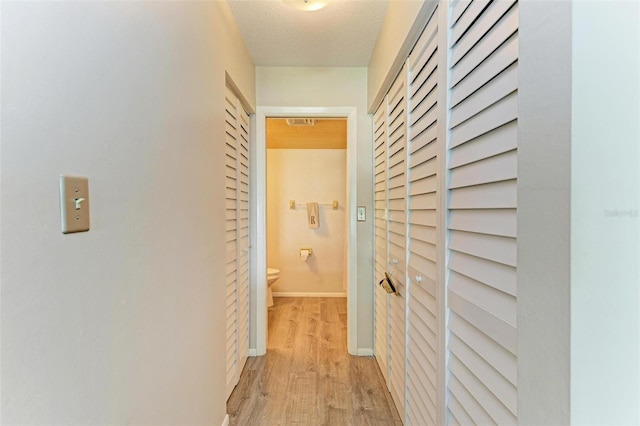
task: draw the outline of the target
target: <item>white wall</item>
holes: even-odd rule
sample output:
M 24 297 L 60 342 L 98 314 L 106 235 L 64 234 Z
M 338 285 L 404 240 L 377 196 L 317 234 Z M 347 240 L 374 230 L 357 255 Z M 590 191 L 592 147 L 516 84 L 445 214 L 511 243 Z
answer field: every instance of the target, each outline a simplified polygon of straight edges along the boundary
M 371 148 L 372 132 L 371 118 L 367 113 L 367 70 L 363 68 L 306 68 L 256 67 L 256 102 L 258 106 L 327 106 L 331 107 L 344 106 L 357 108 L 357 144 L 355 148 L 358 161 L 356 204 L 367 208 L 367 222 L 357 222 L 357 240 L 358 254 L 357 259 L 358 285 L 357 292 L 358 296 L 357 348 L 373 348 L 373 295 L 372 260 L 373 227 L 371 219 L 372 197 L 372 152 Z
M 372 113 L 382 100 L 388 91 L 391 85 L 432 13 L 438 2 L 433 0 L 391 0 L 388 5 L 387 11 L 368 66 L 367 101 L 368 110 Z
M 226 67 L 249 99 L 253 99 L 253 68 L 246 51 L 234 52 L 223 46 L 239 36 L 232 30 L 225 2 L 2 2 L 2 72 L 1 245 L 2 424 L 222 424 L 225 416 L 224 373 L 224 316 L 224 167 L 217 166 L 224 157 L 224 119 L 223 102 Z M 59 222 L 58 175 L 64 173 L 89 176 L 92 221 L 89 233 L 62 235 Z
M 638 2 L 608 1 L 574 2 L 572 28 L 572 62 L 571 217 L 571 420 L 573 424 L 640 424 L 640 370 L 638 364 L 640 357 L 639 287 L 640 279 L 640 161 L 640 124 L 640 6 Z
M 346 163 L 346 149 L 267 149 L 267 266 L 280 269 L 280 278 L 272 287 L 273 292 L 315 293 L 344 293 L 343 282 L 345 253 Z M 309 229 L 307 221 L 306 202 L 317 202 L 321 204 L 330 204 L 334 200 L 339 201 L 339 209 L 334 211 L 330 205 L 319 207 L 319 229 Z M 299 254 L 300 248 L 311 248 L 314 254 L 305 261 L 300 260 Z M 298 206 L 294 211 L 289 208 L 289 200 L 295 200 Z

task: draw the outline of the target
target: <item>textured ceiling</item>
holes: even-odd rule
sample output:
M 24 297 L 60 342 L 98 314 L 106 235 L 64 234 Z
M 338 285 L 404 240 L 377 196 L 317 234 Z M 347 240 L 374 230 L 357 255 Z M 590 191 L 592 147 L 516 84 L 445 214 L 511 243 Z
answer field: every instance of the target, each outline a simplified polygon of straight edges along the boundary
M 256 66 L 329 67 L 354 67 L 367 66 L 387 8 L 388 0 L 329 0 L 329 4 L 323 9 L 311 12 L 297 10 L 287 5 L 282 0 L 227 0 L 248 50 Z

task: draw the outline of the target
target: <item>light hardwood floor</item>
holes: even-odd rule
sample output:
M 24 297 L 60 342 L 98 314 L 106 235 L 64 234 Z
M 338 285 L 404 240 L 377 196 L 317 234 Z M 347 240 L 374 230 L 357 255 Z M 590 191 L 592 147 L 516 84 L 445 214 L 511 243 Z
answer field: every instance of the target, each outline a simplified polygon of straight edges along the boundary
M 371 357 L 357 357 L 348 355 L 346 345 L 346 298 L 276 298 L 274 307 L 269 308 L 269 318 L 267 356 L 249 358 L 241 375 L 239 383 L 227 402 L 227 411 L 230 417 L 230 425 L 254 425 L 258 426 L 287 425 L 402 425 L 375 360 Z

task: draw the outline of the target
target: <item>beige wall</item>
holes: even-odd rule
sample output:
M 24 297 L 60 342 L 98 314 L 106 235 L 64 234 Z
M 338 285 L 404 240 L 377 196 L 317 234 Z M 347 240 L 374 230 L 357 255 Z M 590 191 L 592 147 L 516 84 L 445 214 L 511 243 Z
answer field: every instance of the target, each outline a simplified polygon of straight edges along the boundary
M 372 113 L 381 101 L 399 71 L 438 2 L 433 0 L 390 0 L 387 11 L 368 66 L 368 98 L 367 103 L 368 111 Z
M 209 35 L 222 55 L 212 55 L 213 58 L 221 58 L 227 74 L 227 80 L 231 80 L 233 88 L 247 112 L 254 113 L 256 104 L 255 75 L 255 67 L 241 37 L 230 9 L 225 1 L 213 1 L 211 7 L 215 12 L 207 15 L 211 31 Z
M 372 348 L 373 343 L 372 242 L 372 173 L 372 121 L 366 110 L 367 90 L 367 70 L 363 68 L 308 68 L 256 67 L 256 101 L 258 106 L 306 106 L 357 107 L 357 142 L 354 148 L 357 156 L 357 182 L 356 199 L 357 205 L 367 207 L 367 222 L 357 222 L 356 232 L 358 253 L 357 260 L 357 292 L 358 296 L 357 341 L 357 348 Z
M 345 259 L 346 149 L 267 149 L 267 266 L 280 269 L 280 278 L 272 287 L 273 292 L 300 293 L 344 293 L 343 280 Z M 321 204 L 330 204 L 334 200 L 339 201 L 339 210 L 333 210 L 331 206 L 319 205 L 319 229 L 309 229 L 307 221 L 306 202 L 317 202 Z M 300 260 L 299 254 L 300 248 L 311 248 L 314 254 L 305 261 Z M 298 205 L 294 211 L 289 208 L 289 200 L 295 200 Z
M 226 49 L 228 43 L 241 47 L 224 2 L 2 2 L 2 70 L 1 245 L 2 424 L 222 424 L 225 416 L 224 344 L 224 221 L 224 167 L 217 167 L 224 158 L 223 100 L 226 68 L 249 99 L 254 99 L 253 66 L 246 53 Z M 91 232 L 63 236 L 59 225 L 58 176 L 63 173 L 88 176 L 91 196 Z

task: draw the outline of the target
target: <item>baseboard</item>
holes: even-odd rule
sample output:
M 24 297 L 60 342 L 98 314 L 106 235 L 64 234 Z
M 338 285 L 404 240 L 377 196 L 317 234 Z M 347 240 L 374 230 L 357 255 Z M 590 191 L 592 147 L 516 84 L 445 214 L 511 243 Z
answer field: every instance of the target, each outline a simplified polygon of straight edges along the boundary
M 357 352 L 357 356 L 374 356 L 374 352 L 372 348 L 358 348 Z
M 273 292 L 273 297 L 335 297 L 333 298 L 347 297 L 347 292 Z
M 257 355 L 257 350 L 255 349 L 249 349 L 249 357 L 256 357 Z
M 227 414 L 226 413 L 225 418 L 221 426 L 229 426 L 229 415 Z

